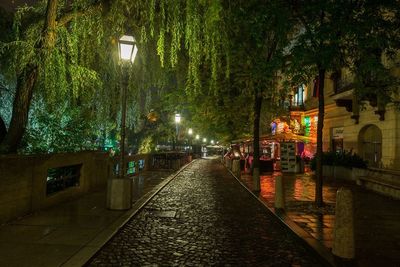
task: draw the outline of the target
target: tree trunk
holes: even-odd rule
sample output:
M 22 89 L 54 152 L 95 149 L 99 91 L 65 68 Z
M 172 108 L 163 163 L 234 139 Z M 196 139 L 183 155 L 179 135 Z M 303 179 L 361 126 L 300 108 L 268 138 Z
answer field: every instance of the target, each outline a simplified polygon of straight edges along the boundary
M 260 183 L 260 157 L 259 142 L 260 122 L 260 118 L 262 103 L 262 97 L 261 93 L 257 90 L 255 90 L 254 107 L 254 114 L 253 137 L 254 135 L 253 144 L 253 177 L 254 191 L 259 191 L 261 190 Z
M 5 136 L 7 132 L 7 129 L 4 121 L 2 117 L 0 115 L 0 145 Z
M 323 170 L 322 166 L 323 148 L 323 139 L 322 141 L 323 136 L 324 110 L 324 86 L 325 74 L 326 70 L 322 68 L 318 67 L 318 81 L 319 91 L 318 98 L 319 102 L 318 111 L 317 139 L 317 146 L 316 177 L 315 200 L 317 207 L 323 207 L 323 189 L 322 191 L 323 183 Z
M 13 109 L 12 116 L 9 129 L 1 143 L 0 148 L 0 153 L 15 153 L 22 138 L 27 124 L 28 118 L 29 107 L 31 102 L 33 91 L 37 78 L 38 74 L 38 70 L 37 66 L 30 66 L 25 68 L 25 73 L 20 74 L 17 81 L 16 93 L 13 104 Z
M 38 76 L 38 65 L 34 64 L 29 64 L 18 74 L 16 90 L 13 106 L 12 116 L 8 132 L 6 134 L 0 144 L 0 153 L 14 153 L 16 152 L 24 134 L 28 120 L 28 115 L 33 92 Z M 48 3 L 46 13 L 46 22 L 42 32 L 43 37 L 43 41 L 38 44 L 37 48 L 40 50 L 43 48 L 50 49 L 55 45 L 56 31 L 57 0 L 49 0 Z

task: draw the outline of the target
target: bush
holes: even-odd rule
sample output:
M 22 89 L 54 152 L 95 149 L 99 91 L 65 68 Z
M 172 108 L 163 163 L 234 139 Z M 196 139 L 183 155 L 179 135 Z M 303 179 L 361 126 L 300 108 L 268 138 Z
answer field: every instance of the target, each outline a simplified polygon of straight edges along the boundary
M 353 151 L 344 151 L 339 153 L 330 151 L 328 152 L 324 152 L 323 154 L 322 161 L 322 165 L 336 166 L 340 166 L 348 168 L 360 168 L 364 169 L 367 168 L 367 162 L 358 155 L 357 154 L 352 152 Z M 316 157 L 314 156 L 311 161 L 311 162 L 310 166 L 312 170 L 316 170 Z

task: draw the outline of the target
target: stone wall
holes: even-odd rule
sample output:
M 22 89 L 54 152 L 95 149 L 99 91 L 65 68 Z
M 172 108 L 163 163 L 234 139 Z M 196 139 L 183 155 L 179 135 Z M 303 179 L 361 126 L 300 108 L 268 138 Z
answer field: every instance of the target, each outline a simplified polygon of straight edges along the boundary
M 0 224 L 10 220 L 59 203 L 65 201 L 69 200 L 88 192 L 105 187 L 107 183 L 107 179 L 110 174 L 110 167 L 109 158 L 107 153 L 87 151 L 87 152 L 40 155 L 30 156 L 5 155 L 0 156 Z M 80 175 L 80 181 L 79 186 L 71 187 L 49 196 L 46 195 L 47 172 L 49 168 L 54 168 L 72 165 L 82 164 Z

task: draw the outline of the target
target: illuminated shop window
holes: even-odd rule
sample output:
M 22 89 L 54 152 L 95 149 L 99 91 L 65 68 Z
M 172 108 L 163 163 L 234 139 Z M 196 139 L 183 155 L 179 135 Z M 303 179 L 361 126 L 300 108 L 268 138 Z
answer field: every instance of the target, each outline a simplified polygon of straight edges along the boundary
M 294 98 L 292 104 L 292 106 L 300 106 L 304 105 L 304 101 L 306 100 L 306 87 L 303 83 L 302 85 L 298 86 L 295 91 L 294 94 Z

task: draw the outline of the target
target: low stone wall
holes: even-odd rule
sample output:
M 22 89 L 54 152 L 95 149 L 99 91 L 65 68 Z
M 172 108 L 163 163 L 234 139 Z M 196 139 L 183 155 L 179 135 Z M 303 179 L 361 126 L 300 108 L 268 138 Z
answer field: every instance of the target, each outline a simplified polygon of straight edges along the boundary
M 383 195 L 391 197 L 396 199 L 400 199 L 400 171 L 381 169 L 363 169 L 353 168 L 351 169 L 340 166 L 329 166 L 323 165 L 323 174 L 326 179 L 339 179 L 351 181 L 367 189 Z
M 90 191 L 105 187 L 110 170 L 109 158 L 107 153 L 87 151 L 86 152 L 55 154 L 37 155 L 33 156 L 5 155 L 0 155 L 0 224 L 16 218 L 76 197 Z M 48 169 L 81 164 L 79 185 L 67 188 L 64 190 L 51 195 L 46 195 L 47 175 Z
M 381 194 L 387 196 L 400 200 L 400 172 L 396 171 L 376 169 L 370 169 L 365 172 L 365 174 L 357 177 L 357 184 L 358 184 L 368 189 Z
M 110 158 L 107 152 L 85 151 L 84 152 L 70 153 L 50 154 L 26 156 L 16 155 L 0 155 L 0 224 L 7 222 L 11 220 L 31 213 L 83 195 L 88 192 L 106 188 L 108 179 L 115 177 L 114 167 L 119 161 L 119 157 Z M 133 175 L 137 175 L 140 171 L 144 171 L 156 169 L 178 169 L 189 162 L 191 158 L 187 153 L 160 153 L 158 154 L 144 154 L 126 155 L 125 162 L 135 162 L 135 169 Z M 81 165 L 80 171 L 79 184 L 52 194 L 47 194 L 47 188 L 48 170 L 72 165 Z M 139 161 L 144 159 L 144 164 L 143 169 L 139 170 Z M 161 154 L 161 163 L 159 160 Z

